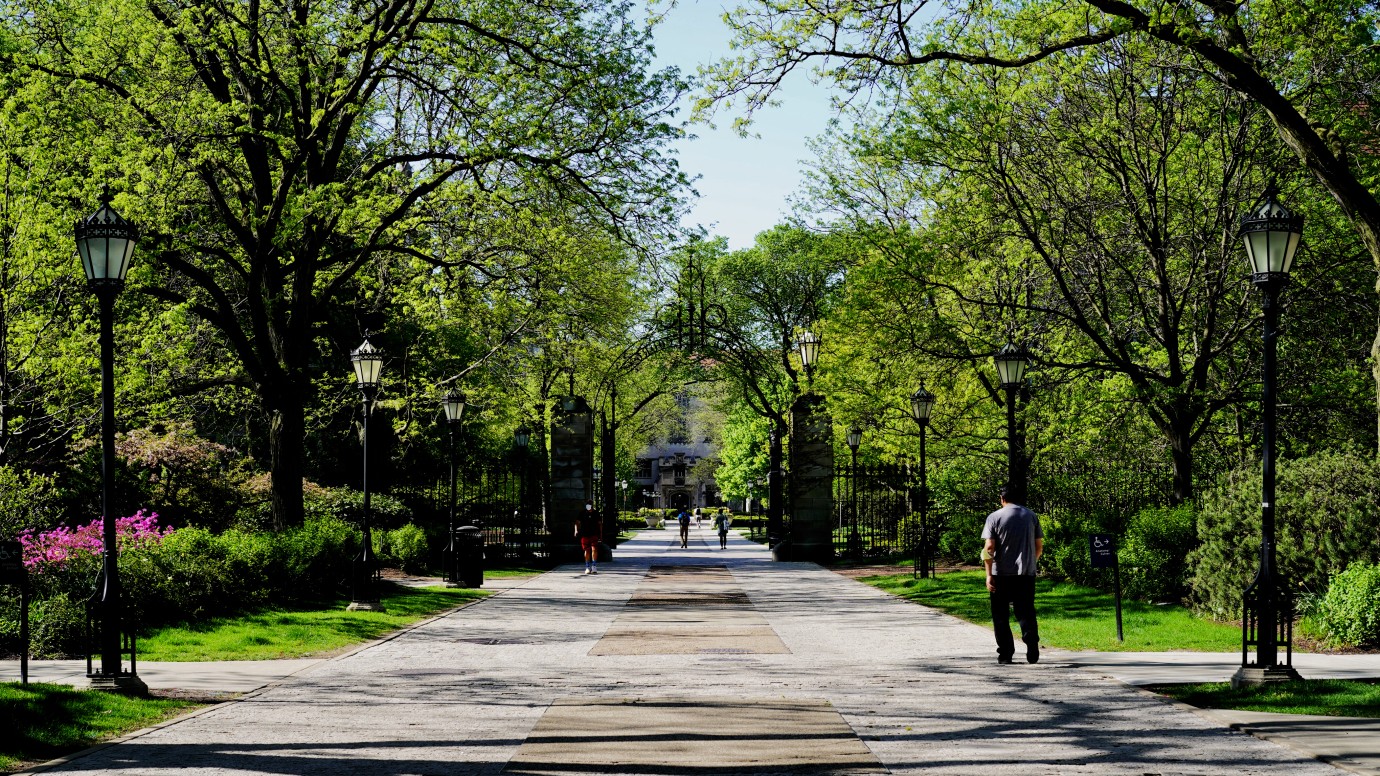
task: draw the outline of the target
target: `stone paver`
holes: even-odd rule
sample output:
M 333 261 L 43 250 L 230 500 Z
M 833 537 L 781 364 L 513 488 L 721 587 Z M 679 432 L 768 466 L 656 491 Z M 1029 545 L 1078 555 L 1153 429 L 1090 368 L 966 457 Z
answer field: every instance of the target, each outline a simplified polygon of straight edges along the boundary
M 669 702 L 712 723 L 715 704 L 743 708 L 775 700 L 796 708 L 831 708 L 886 771 L 899 774 L 1191 774 L 1321 776 L 1340 772 L 1292 749 L 1257 739 L 1062 660 L 998 667 L 989 631 L 905 602 L 810 564 L 772 563 L 765 549 L 735 536 L 727 552 L 703 545 L 672 547 L 672 532 L 649 531 L 628 543 L 593 577 L 567 566 L 367 650 L 309 668 L 273 688 L 65 764 L 57 772 L 89 774 L 496 774 L 529 742 L 561 744 L 559 737 L 601 731 L 611 751 L 626 753 L 649 743 L 628 708 L 628 699 Z M 787 650 L 781 654 L 589 654 L 623 613 L 653 564 L 723 564 Z M 581 773 L 740 773 L 781 772 L 723 755 L 658 768 L 648 755 L 622 766 L 596 761 L 582 748 Z M 541 720 L 582 706 L 619 707 L 629 723 L 610 728 L 605 721 L 553 737 Z M 751 738 L 771 757 L 790 751 L 795 731 L 786 715 Z M 683 722 L 660 720 L 674 742 Z M 544 752 L 540 761 L 550 764 L 560 753 Z M 847 763 L 826 772 L 850 773 Z M 561 730 L 579 725 L 576 713 Z

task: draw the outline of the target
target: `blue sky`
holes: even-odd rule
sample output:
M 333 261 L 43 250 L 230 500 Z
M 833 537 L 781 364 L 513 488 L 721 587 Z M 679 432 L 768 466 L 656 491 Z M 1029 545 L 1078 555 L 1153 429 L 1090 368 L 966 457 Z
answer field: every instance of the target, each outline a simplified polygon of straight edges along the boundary
M 828 90 L 811 84 L 803 73 L 796 73 L 779 95 L 782 105 L 760 111 L 755 118 L 753 137 L 741 138 L 731 127 L 737 113 L 720 111 L 714 118 L 715 127 L 694 124 L 689 131 L 698 137 L 678 145 L 682 168 L 688 175 L 701 177 L 695 184 L 701 196 L 688 219 L 688 225 L 702 224 L 714 234 L 726 237 L 733 250 L 750 246 L 755 235 L 782 221 L 790 208 L 787 198 L 798 190 L 803 179 L 801 162 L 809 157 L 806 140 L 824 133 L 831 115 Z M 657 30 L 657 65 L 675 65 L 693 75 L 699 65 L 729 54 L 729 31 L 720 20 L 725 4 L 717 0 L 680 0 Z

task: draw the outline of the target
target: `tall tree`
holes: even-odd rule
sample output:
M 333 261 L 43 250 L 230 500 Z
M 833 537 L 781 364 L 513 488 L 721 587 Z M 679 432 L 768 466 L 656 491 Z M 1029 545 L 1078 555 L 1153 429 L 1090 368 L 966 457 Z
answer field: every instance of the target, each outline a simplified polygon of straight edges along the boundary
M 1146 36 L 1182 50 L 1206 71 L 1264 109 L 1278 137 L 1336 202 L 1366 248 L 1376 268 L 1380 270 L 1380 158 L 1373 151 L 1377 133 L 1374 108 L 1380 95 L 1380 50 L 1375 43 L 1379 7 L 1370 0 L 1254 0 L 1247 2 L 1204 0 L 1164 3 L 1153 0 L 1081 0 L 1073 4 L 1031 0 L 996 5 L 978 0 L 939 3 L 932 0 L 898 0 L 862 5 L 833 0 L 742 5 L 729 15 L 742 54 L 712 67 L 709 91 L 701 109 L 725 100 L 742 99 L 753 109 L 766 104 L 783 79 L 800 66 L 812 62 L 852 100 L 909 80 L 911 71 L 953 63 L 998 68 L 1021 68 L 1044 60 L 1057 53 L 1100 45 L 1128 36 Z M 1376 404 L 1380 408 L 1380 332 L 1377 328 L 1371 352 Z
M 347 6 L 302 0 L 150 0 L 146 3 L 21 0 L 8 5 L 6 19 L 18 43 L 3 62 L 25 74 L 29 101 L 69 105 L 67 126 L 54 127 L 48 153 L 59 154 L 76 142 L 92 180 L 129 179 L 115 206 L 145 225 L 144 254 L 154 260 L 141 288 L 167 303 L 184 306 L 216 327 L 237 362 L 237 371 L 218 380 L 252 387 L 268 416 L 273 512 L 280 526 L 300 522 L 306 406 L 310 400 L 319 324 L 363 270 L 383 255 L 407 255 L 440 267 L 475 263 L 466 234 L 470 206 L 503 207 L 501 194 L 531 179 L 625 235 L 661 227 L 681 179 L 662 149 L 678 132 L 669 122 L 672 101 L 681 87 L 675 73 L 649 73 L 648 30 L 633 21 L 628 6 L 618 3 L 483 4 L 452 0 L 376 0 Z

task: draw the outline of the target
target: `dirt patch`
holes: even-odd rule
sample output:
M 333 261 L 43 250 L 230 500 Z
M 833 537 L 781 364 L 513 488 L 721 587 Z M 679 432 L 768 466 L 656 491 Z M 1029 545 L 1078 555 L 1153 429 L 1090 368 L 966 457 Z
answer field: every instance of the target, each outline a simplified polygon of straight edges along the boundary
M 829 567 L 829 570 L 846 577 L 853 579 L 869 576 L 908 574 L 913 573 L 913 565 L 909 563 L 903 564 L 869 564 Z M 976 566 L 941 566 L 936 569 L 938 573 L 944 573 L 952 571 L 973 570 L 980 568 Z

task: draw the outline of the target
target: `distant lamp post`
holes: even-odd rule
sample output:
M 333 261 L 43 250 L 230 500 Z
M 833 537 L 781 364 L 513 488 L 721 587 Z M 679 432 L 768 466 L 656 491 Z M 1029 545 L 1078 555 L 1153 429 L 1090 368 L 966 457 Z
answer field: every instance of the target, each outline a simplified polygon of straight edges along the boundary
M 627 499 L 627 489 L 629 485 L 628 481 L 625 479 L 619 479 L 618 484 L 621 491 L 621 504 L 620 511 L 627 511 L 626 497 Z
M 531 433 L 526 425 L 520 425 L 514 432 L 514 444 L 518 451 L 519 481 L 519 490 L 517 516 L 519 539 L 522 554 L 526 556 L 529 546 L 530 539 L 528 529 L 530 503 L 529 480 L 531 461 L 529 448 Z
M 1262 403 L 1263 417 L 1262 464 L 1262 536 L 1259 570 L 1243 597 L 1242 664 L 1232 679 L 1233 686 L 1300 679 L 1292 665 L 1292 598 L 1276 568 L 1275 535 L 1275 484 L 1277 356 L 1277 334 L 1280 312 L 1280 296 L 1288 284 L 1294 256 L 1301 240 L 1303 219 L 1277 201 L 1278 190 L 1272 185 L 1266 191 L 1259 206 L 1243 218 L 1240 232 L 1251 267 L 1253 284 L 1261 294 L 1264 317 L 1263 336 L 1264 347 Z M 1256 648 L 1256 661 L 1249 663 L 1248 650 L 1253 643 Z M 1279 647 L 1285 647 L 1285 659 L 1280 663 Z
M 930 526 L 928 522 L 928 510 L 929 496 L 927 486 L 926 433 L 936 399 L 935 395 L 924 387 L 923 381 L 910 397 L 912 416 L 919 428 L 920 436 L 920 455 L 919 459 L 920 477 L 919 512 L 920 535 L 917 543 L 915 564 L 913 568 L 913 576 L 934 576 L 934 571 L 930 564 L 930 544 L 932 540 Z
M 384 354 L 372 345 L 366 336 L 365 341 L 351 353 L 351 361 L 362 397 L 362 476 L 363 510 L 362 518 L 363 546 L 355 562 L 352 577 L 352 600 L 347 610 L 383 611 L 383 607 L 379 599 L 374 555 L 372 549 L 370 492 L 368 478 L 368 445 L 369 423 L 373 405 L 379 389 Z
M 858 526 L 858 507 L 857 490 L 859 475 L 857 460 L 857 453 L 860 446 L 863 432 L 858 426 L 854 425 L 848 431 L 846 435 L 846 443 L 851 453 L 850 486 L 850 531 L 847 543 L 847 550 L 849 555 L 855 558 L 861 556 L 862 544 Z
M 1023 454 L 1016 431 L 1016 400 L 1019 390 L 1022 386 L 1029 359 L 1029 353 L 1025 348 L 1008 343 L 993 356 L 1000 382 L 1006 395 L 1007 432 L 1008 440 L 1008 476 L 1007 485 L 1013 501 L 1023 504 L 1026 500 L 1026 484 L 1019 466 L 1020 459 Z
M 136 227 L 113 210 L 108 186 L 102 193 L 98 210 L 92 215 L 75 223 L 76 246 L 89 284 L 99 303 L 102 400 L 102 473 L 101 498 L 102 528 L 102 568 L 95 599 L 98 607 L 100 622 L 99 650 L 101 655 L 99 670 L 91 670 L 88 661 L 88 677 L 92 688 L 143 694 L 148 688 L 136 675 L 134 649 L 131 641 L 131 670 L 124 672 L 122 664 L 123 607 L 118 565 L 117 522 L 113 500 L 113 479 L 115 466 L 113 306 L 123 286 L 139 234 Z
M 797 346 L 802 367 L 809 379 L 811 377 L 822 343 L 821 338 L 808 330 L 804 330 L 797 339 Z
M 449 509 L 448 543 L 445 551 L 447 563 L 447 586 L 458 586 L 461 581 L 459 566 L 459 548 L 456 543 L 457 468 L 456 461 L 456 435 L 462 423 L 467 401 L 463 393 L 458 391 L 450 391 L 442 400 L 442 409 L 447 422 L 448 436 L 449 482 Z

